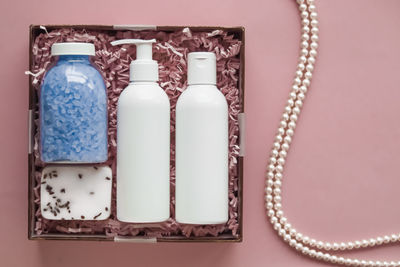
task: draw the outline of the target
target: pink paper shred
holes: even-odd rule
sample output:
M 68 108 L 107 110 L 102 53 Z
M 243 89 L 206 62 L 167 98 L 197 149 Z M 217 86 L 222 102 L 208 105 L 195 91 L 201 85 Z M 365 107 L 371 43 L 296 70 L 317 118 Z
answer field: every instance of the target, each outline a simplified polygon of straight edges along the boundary
M 173 236 L 217 236 L 223 233 L 238 236 L 238 177 L 237 168 L 239 152 L 238 139 L 239 128 L 238 123 L 238 116 L 241 105 L 238 86 L 239 70 L 239 54 L 241 46 L 241 42 L 233 36 L 222 30 L 217 30 L 210 32 L 192 32 L 188 27 L 180 31 L 171 32 L 157 31 L 144 31 L 140 32 L 122 31 L 115 32 L 66 29 L 53 30 L 48 33 L 42 33 L 35 39 L 32 51 L 33 59 L 32 72 L 38 74 L 31 80 L 38 93 L 44 72 L 54 60 L 50 54 L 51 44 L 59 42 L 90 42 L 95 44 L 96 54 L 94 61 L 101 71 L 107 85 L 109 120 L 108 136 L 109 140 L 109 159 L 107 163 L 113 170 L 114 175 L 113 180 L 112 214 L 109 219 L 102 221 L 53 221 L 42 218 L 40 211 L 40 184 L 41 170 L 44 165 L 39 159 L 38 142 L 38 132 L 35 133 L 34 150 L 36 171 L 35 172 L 36 185 L 33 189 L 36 209 L 35 214 L 35 228 L 36 234 L 52 233 L 81 234 L 104 234 L 108 236 L 143 236 L 150 237 Z M 164 88 L 169 97 L 171 104 L 171 136 L 174 137 L 175 125 L 175 108 L 178 97 L 187 86 L 186 78 L 187 54 L 194 51 L 210 51 L 215 52 L 217 57 L 218 87 L 226 97 L 229 107 L 229 219 L 226 224 L 218 225 L 181 225 L 174 220 L 175 164 L 174 160 L 175 148 L 174 138 L 171 139 L 171 218 L 165 222 L 157 224 L 132 224 L 119 222 L 116 218 L 115 200 L 116 138 L 116 110 L 118 98 L 121 92 L 129 83 L 129 64 L 135 57 L 135 47 L 127 45 L 114 47 L 110 45 L 111 41 L 125 38 L 158 39 L 153 49 L 154 58 L 159 64 L 160 86 Z M 36 106 L 35 115 L 35 122 L 38 127 L 38 109 Z

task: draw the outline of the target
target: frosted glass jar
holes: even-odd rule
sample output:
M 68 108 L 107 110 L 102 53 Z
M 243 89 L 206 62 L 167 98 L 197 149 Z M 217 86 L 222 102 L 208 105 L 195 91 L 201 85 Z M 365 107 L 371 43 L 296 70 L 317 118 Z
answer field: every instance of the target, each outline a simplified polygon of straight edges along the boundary
M 106 88 L 102 77 L 89 58 L 95 54 L 94 44 L 85 43 L 57 43 L 52 46 L 52 56 L 58 56 L 57 61 L 47 72 L 42 83 L 40 94 L 40 153 L 42 162 L 85 163 L 97 163 L 106 161 L 108 153 L 107 148 L 107 101 Z

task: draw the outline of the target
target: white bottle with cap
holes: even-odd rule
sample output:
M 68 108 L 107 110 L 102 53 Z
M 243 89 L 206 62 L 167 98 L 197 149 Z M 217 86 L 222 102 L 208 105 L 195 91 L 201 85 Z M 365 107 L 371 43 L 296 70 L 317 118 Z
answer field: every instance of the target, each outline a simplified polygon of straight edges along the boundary
M 118 103 L 117 126 L 117 217 L 119 221 L 138 223 L 160 222 L 169 219 L 170 197 L 170 105 L 168 96 L 158 84 L 158 63 L 152 59 L 152 44 L 155 40 L 124 39 L 112 42 L 111 45 L 134 44 L 138 47 L 136 59 L 130 63 L 130 83 L 120 95 Z
M 228 216 L 228 108 L 226 99 L 216 86 L 216 57 L 214 53 L 206 52 L 194 52 L 188 54 L 188 87 L 179 98 L 176 107 L 176 219 L 179 223 L 196 224 L 218 224 L 227 222 Z

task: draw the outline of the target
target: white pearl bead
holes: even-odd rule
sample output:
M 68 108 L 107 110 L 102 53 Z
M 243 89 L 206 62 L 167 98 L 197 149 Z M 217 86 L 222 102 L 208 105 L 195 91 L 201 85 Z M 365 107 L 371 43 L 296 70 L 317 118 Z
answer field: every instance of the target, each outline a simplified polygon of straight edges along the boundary
M 271 156 L 277 157 L 279 153 L 280 152 L 276 149 L 272 149 L 274 150 L 271 150 Z
M 281 224 L 285 225 L 287 222 L 287 218 L 285 217 L 284 217 L 280 218 L 280 220 Z
M 378 245 L 382 245 L 383 243 L 383 238 L 381 237 L 377 237 L 376 240 L 376 244 Z
M 308 41 L 310 39 L 310 35 L 306 33 L 303 33 L 301 36 L 301 40 L 306 41 Z
M 314 6 L 316 5 L 309 5 L 308 10 L 311 12 L 315 12 L 316 7 Z
M 300 242 L 301 240 L 302 242 L 303 236 L 301 233 L 297 233 L 295 239 L 296 237 L 296 240 Z
M 303 48 L 302 50 L 301 48 L 301 54 L 305 56 L 307 56 L 309 52 L 308 50 Z
M 275 167 L 275 171 L 280 172 L 284 171 L 283 170 L 283 167 L 280 165 L 276 166 Z
M 299 9 L 300 11 L 304 11 L 307 10 L 307 5 L 302 3 L 302 4 L 299 5 Z
M 305 86 L 309 87 L 310 85 L 310 80 L 306 78 L 306 79 L 303 80 L 302 84 Z
M 339 249 L 339 244 L 337 243 L 333 243 L 332 248 L 335 252 L 336 251 Z
M 280 123 L 280 127 L 285 128 L 287 127 L 287 122 L 285 120 L 281 120 Z M 276 141 L 281 142 L 282 140 L 283 139 L 281 134 L 280 134 L 276 136 Z
M 343 257 L 339 257 L 338 259 L 338 263 L 342 265 L 344 264 L 345 260 Z
M 318 253 L 317 251 L 316 257 L 317 259 L 321 259 L 323 257 L 323 253 L 319 251 Z
M 391 235 L 391 242 L 396 242 L 398 240 L 398 236 L 396 234 L 392 234 L 394 235 Z
M 305 96 L 305 94 L 303 93 L 299 93 L 298 96 L 299 99 L 304 100 Z M 305 79 L 304 81 L 306 81 Z M 292 116 L 293 116 L 293 115 L 292 114 Z M 291 118 L 291 117 L 290 116 L 290 118 Z
M 308 243 L 309 245 L 310 240 L 311 239 L 307 236 L 304 236 L 303 239 L 303 243 L 307 245 Z
M 282 207 L 281 203 L 276 203 L 274 206 L 274 207 L 276 210 L 280 210 Z
M 283 135 L 285 133 L 285 129 L 283 128 L 278 128 L 278 133 Z M 277 150 L 280 148 L 275 148 Z
M 291 229 L 291 224 L 290 223 L 286 223 L 284 226 L 284 229 L 288 231 L 289 233 Z
M 310 31 L 310 27 L 309 27 L 306 25 L 302 27 L 302 33 L 308 34 Z
M 324 243 L 322 241 L 318 241 L 316 246 L 317 246 L 318 249 L 322 249 L 324 247 Z
M 332 249 L 332 245 L 331 244 L 327 242 L 327 243 L 324 244 L 324 249 L 328 251 Z
M 347 244 L 347 248 L 351 250 L 352 249 L 354 248 L 354 244 L 352 242 L 348 242 Z
M 311 239 L 310 241 L 310 245 L 311 247 L 315 247 L 317 242 L 315 239 Z
M 343 242 L 342 241 L 339 245 L 339 249 L 341 250 L 345 250 L 346 248 L 346 244 Z
M 285 143 L 283 144 L 282 145 L 282 149 L 286 151 L 288 151 L 289 147 L 289 145 Z M 294 124 L 296 123 L 290 122 L 289 125 L 290 128 L 293 129 L 294 129 L 296 125 Z
M 311 37 L 311 41 L 314 42 L 318 42 L 319 40 L 319 39 L 318 35 L 313 34 Z
M 281 193 L 281 189 L 279 188 L 274 188 L 273 193 L 276 195 L 280 195 Z
M 316 257 L 317 252 L 313 249 L 311 249 L 310 252 L 310 256 L 312 257 Z
M 281 218 L 283 216 L 283 212 L 284 211 L 280 210 L 276 212 L 276 217 Z
M 373 238 L 372 237 L 369 241 L 369 246 L 370 246 L 372 247 L 376 245 L 376 240 Z
M 299 61 L 299 65 L 303 65 L 307 63 L 307 57 L 306 57 L 302 55 L 299 57 L 298 63 Z
M 289 242 L 291 239 L 290 235 L 286 234 L 284 237 L 284 241 L 287 242 Z
M 294 237 L 295 237 L 295 236 L 297 233 L 296 229 L 292 228 L 290 228 L 289 232 L 290 230 L 290 235 Z
M 265 198 L 266 201 L 271 202 L 273 198 L 272 199 L 272 195 L 266 195 Z
M 306 18 L 304 19 L 302 19 L 302 25 L 304 26 L 308 26 L 310 24 L 310 20 Z
M 362 245 L 360 241 L 355 241 L 354 243 L 354 247 L 357 249 L 361 247 L 361 245 Z
M 282 173 L 276 173 L 275 176 L 276 179 L 281 180 L 282 178 Z
M 384 239 L 384 243 L 387 244 L 390 242 L 391 238 L 388 236 L 386 235 L 382 238 Z
M 289 244 L 291 247 L 295 247 L 297 243 L 294 239 L 291 239 L 289 243 Z
M 266 209 L 270 210 L 271 208 L 272 210 L 273 206 L 272 202 L 269 202 L 265 204 Z
M 291 137 L 289 136 L 285 136 L 284 141 L 285 143 L 290 144 L 291 142 Z M 294 119 L 293 121 L 295 121 Z
M 318 43 L 314 42 L 313 41 L 310 45 L 311 49 L 316 50 L 318 47 Z
M 280 146 L 280 143 L 278 142 L 274 142 L 273 146 L 274 146 L 275 149 L 279 150 Z
M 279 232 L 279 236 L 285 236 L 286 232 L 284 229 L 280 229 Z
M 338 261 L 338 260 L 337 256 L 333 255 L 332 255 L 330 259 L 331 262 L 333 263 L 337 263 Z
M 297 69 L 301 71 L 303 71 L 305 69 L 305 65 L 302 63 L 298 64 L 298 65 Z
M 369 244 L 370 243 L 366 240 L 362 240 L 361 242 L 361 246 L 364 248 L 368 246 Z
M 312 19 L 311 22 L 311 26 L 313 27 L 317 27 L 318 25 L 318 21 L 316 19 Z
M 300 92 L 304 94 L 308 91 L 306 90 L 308 90 L 306 86 L 302 85 L 300 88 Z M 302 100 L 299 99 L 299 100 L 296 101 L 301 101 L 302 104 Z
M 302 251 L 303 254 L 308 255 L 310 250 L 309 249 L 308 247 L 303 246 Z
M 275 170 L 275 166 L 272 164 L 271 163 L 268 167 L 269 172 L 270 171 L 274 171 Z
M 271 194 L 272 192 L 272 188 L 270 187 L 265 187 L 265 193 L 267 194 Z
M 306 60 L 311 64 L 315 64 L 315 57 L 310 57 Z
M 271 210 L 268 210 L 268 217 L 270 217 L 274 216 L 274 212 L 271 208 Z
M 314 49 L 312 49 L 309 51 L 310 55 L 310 56 L 315 57 L 317 56 L 317 51 Z
M 319 31 L 318 28 L 314 27 L 312 27 L 311 32 L 313 35 L 317 35 Z
M 316 12 L 311 12 L 310 17 L 310 18 L 314 20 L 315 18 L 316 20 L 318 16 Z

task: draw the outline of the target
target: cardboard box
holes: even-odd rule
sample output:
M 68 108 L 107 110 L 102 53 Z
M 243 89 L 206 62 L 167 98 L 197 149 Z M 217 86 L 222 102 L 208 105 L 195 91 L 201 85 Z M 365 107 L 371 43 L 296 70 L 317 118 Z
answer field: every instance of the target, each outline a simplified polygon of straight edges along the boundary
M 243 237 L 243 168 L 244 146 L 244 93 L 245 45 L 245 32 L 243 27 L 239 27 L 185 26 L 163 26 L 141 25 L 116 25 L 112 26 L 98 25 L 44 25 L 47 30 L 50 31 L 55 29 L 66 28 L 108 31 L 112 32 L 124 30 L 137 31 L 145 30 L 164 31 L 171 31 L 182 30 L 187 27 L 193 32 L 200 31 L 210 31 L 222 29 L 232 34 L 242 42 L 240 53 L 240 68 L 239 79 L 240 107 L 239 124 L 240 128 L 239 139 L 240 152 L 237 172 L 239 176 L 238 193 L 239 206 L 238 209 L 238 215 L 239 227 L 237 236 L 223 234 L 216 237 L 198 237 L 172 236 L 167 236 L 155 238 L 148 238 L 139 236 L 133 237 L 111 237 L 104 235 L 60 234 L 62 233 L 42 234 L 39 235 L 35 233 L 35 211 L 38 205 L 34 201 L 35 174 L 34 155 L 33 151 L 35 127 L 34 119 L 34 112 L 38 107 L 38 96 L 32 85 L 33 76 L 30 76 L 29 83 L 29 137 L 28 160 L 28 179 L 29 183 L 28 194 L 28 238 L 31 240 L 82 240 L 105 241 L 130 242 L 241 242 Z M 30 42 L 29 49 L 29 70 L 31 70 L 32 64 L 32 49 L 35 38 L 43 31 L 39 25 L 30 25 L 29 38 Z

